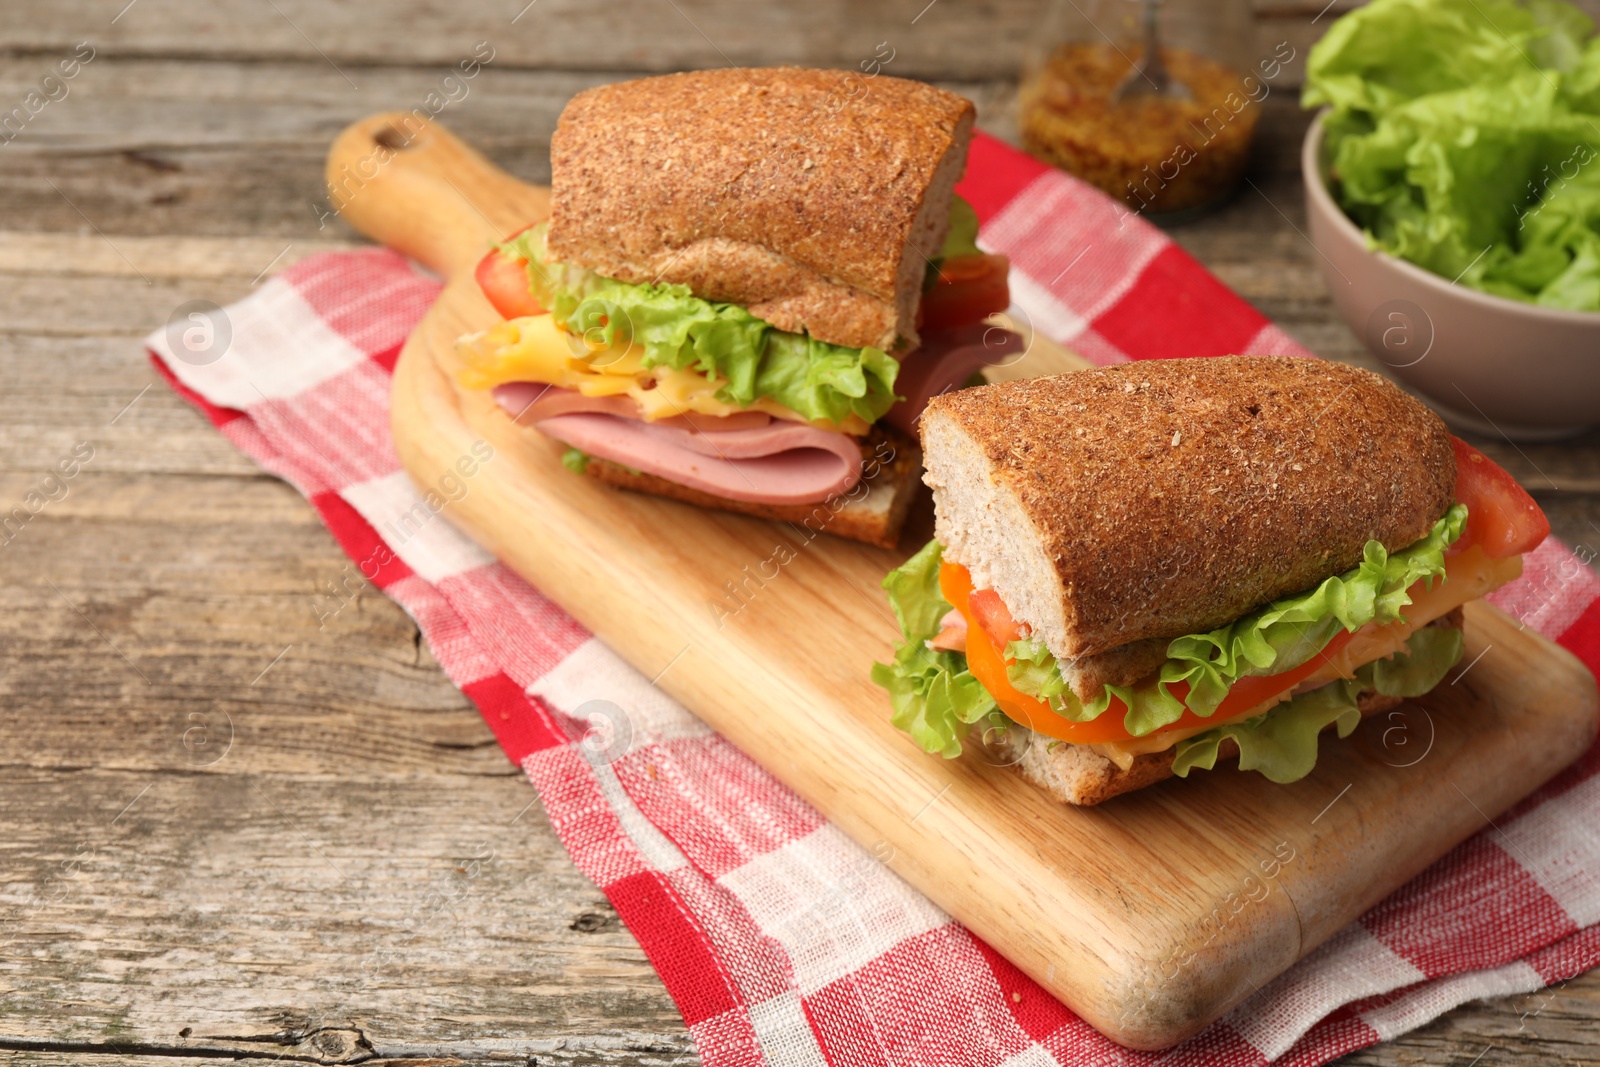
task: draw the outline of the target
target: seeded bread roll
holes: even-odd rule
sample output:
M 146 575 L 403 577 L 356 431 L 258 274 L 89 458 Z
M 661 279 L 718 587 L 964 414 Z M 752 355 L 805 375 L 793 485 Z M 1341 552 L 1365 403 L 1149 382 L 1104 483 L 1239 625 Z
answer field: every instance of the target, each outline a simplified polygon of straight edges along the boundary
M 1369 538 L 1395 551 L 1423 537 L 1453 500 L 1455 465 L 1449 432 L 1436 414 L 1376 374 L 1335 362 L 1275 357 L 1227 357 L 1143 362 L 952 392 L 932 399 L 920 422 L 928 484 L 934 490 L 937 536 L 948 558 L 969 568 L 977 588 L 993 589 L 1060 661 L 1099 654 L 1136 642 L 1211 630 L 1272 599 L 1303 590 L 1358 563 Z
M 703 298 L 737 303 L 778 328 L 846 346 L 893 349 L 899 339 L 916 344 L 915 321 L 927 260 L 938 252 L 946 235 L 952 190 L 964 166 L 974 111 L 969 100 L 922 83 L 849 71 L 740 68 L 675 74 L 601 86 L 576 95 L 563 112 L 552 140 L 552 211 L 547 241 L 552 258 L 632 283 L 682 283 Z

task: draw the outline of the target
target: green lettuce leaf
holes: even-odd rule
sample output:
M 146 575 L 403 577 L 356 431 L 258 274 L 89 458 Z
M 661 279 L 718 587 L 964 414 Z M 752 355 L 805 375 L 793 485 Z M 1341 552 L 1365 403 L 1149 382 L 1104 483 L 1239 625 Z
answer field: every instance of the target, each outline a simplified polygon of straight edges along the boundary
M 1303 104 L 1332 106 L 1325 132 L 1336 200 L 1378 248 L 1470 287 L 1514 299 L 1578 310 L 1600 310 L 1600 135 L 1600 40 L 1590 17 L 1563 0 L 1375 0 L 1337 21 L 1309 55 Z
M 949 227 L 945 241 L 937 259 L 942 260 L 964 255 L 977 254 L 982 251 L 976 243 L 979 231 L 979 220 L 973 208 L 960 196 L 952 196 Z
M 1006 648 L 1008 681 L 1020 692 L 1044 701 L 1058 714 L 1070 721 L 1080 723 L 1092 721 L 1108 710 L 1114 696 L 1121 699 L 1130 710 L 1124 722 L 1147 721 L 1175 722 L 1185 710 L 1183 702 L 1157 683 L 1138 687 L 1105 687 L 1098 698 L 1085 703 L 1069 688 L 1061 674 L 1058 662 L 1040 639 L 1024 638 L 1009 643 Z
M 1590 44 L 1597 29 L 1594 20 L 1582 10 L 1564 0 L 1524 0 L 1525 8 L 1543 32 L 1535 36 L 1530 45 L 1530 58 L 1541 67 L 1565 72 L 1574 69 L 1582 60 L 1586 46 Z
M 939 632 L 941 619 L 953 608 L 943 597 L 938 584 L 939 571 L 942 560 L 942 546 L 936 541 L 931 541 L 899 567 L 889 572 L 880 585 L 887 593 L 890 604 L 903 635 L 909 642 L 930 639 Z
M 941 619 L 952 609 L 939 592 L 938 573 L 943 548 L 933 540 L 903 565 L 888 574 L 882 582 L 904 637 L 891 664 L 874 663 L 871 679 L 890 693 L 893 725 L 909 734 L 926 752 L 953 759 L 961 754 L 968 727 L 998 710 L 992 698 L 967 668 L 964 654 L 934 651 L 926 643 L 939 632 Z
M 1358 681 L 1384 695 L 1411 698 L 1426 694 L 1439 684 L 1446 672 L 1460 660 L 1463 647 L 1463 634 L 1460 629 L 1445 627 L 1425 627 L 1412 634 L 1407 642 L 1407 651 L 1366 665 L 1357 671 Z
M 1407 643 L 1407 651 L 1362 667 L 1353 680 L 1335 682 L 1300 695 L 1259 716 L 1206 731 L 1176 744 L 1173 771 L 1182 778 L 1193 768 L 1213 769 L 1223 740 L 1231 739 L 1239 746 L 1241 770 L 1257 770 L 1274 783 L 1288 783 L 1304 777 L 1315 766 L 1320 732 L 1334 723 L 1340 738 L 1347 738 L 1360 722 L 1358 698 L 1362 690 L 1373 689 L 1382 694 L 1406 697 L 1419 696 L 1435 688 L 1462 655 L 1462 632 L 1454 628 L 1426 627 L 1413 633 Z
M 925 293 L 932 289 L 937 282 L 942 264 L 945 260 L 958 256 L 982 253 L 976 242 L 979 229 L 979 221 L 973 208 L 959 196 L 952 196 L 947 234 L 939 253 L 928 262 L 924 275 L 923 289 Z
M 1138 687 L 1106 686 L 1098 698 L 1083 704 L 1062 682 L 1057 661 L 1037 638 L 1009 643 L 1008 679 L 1022 692 L 1047 701 L 1056 712 L 1075 722 L 1091 721 L 1109 708 L 1113 695 L 1129 708 L 1123 723 L 1132 736 L 1143 736 L 1179 720 L 1186 706 L 1202 717 L 1211 716 L 1239 678 L 1281 674 L 1316 656 L 1342 630 L 1352 632 L 1369 623 L 1395 622 L 1410 601 L 1407 590 L 1418 581 L 1430 583 L 1444 572 L 1444 550 L 1459 537 L 1466 524 L 1467 508 L 1459 504 L 1452 506 L 1422 539 L 1391 555 L 1376 541 L 1367 542 L 1362 563 L 1306 592 L 1283 598 L 1208 633 L 1187 635 L 1173 640 L 1155 681 Z M 1169 690 L 1179 681 L 1188 684 L 1188 695 L 1181 700 Z
M 849 348 L 778 330 L 735 304 L 707 301 L 693 296 L 687 286 L 664 284 L 630 284 L 547 260 L 544 242 L 546 226 L 540 223 L 499 247 L 526 260 L 531 291 L 571 333 L 597 343 L 625 347 L 630 341 L 643 348 L 642 365 L 686 369 L 725 380 L 716 397 L 743 407 L 767 397 L 811 419 L 837 423 L 854 414 L 871 424 L 895 403 L 894 385 L 900 363 L 877 347 Z
M 1350 633 L 1369 623 L 1388 623 L 1401 618 L 1401 610 L 1411 603 L 1407 590 L 1421 580 L 1430 589 L 1433 579 L 1445 573 L 1444 550 L 1462 535 L 1468 509 L 1458 503 L 1447 510 L 1422 539 L 1391 555 L 1375 540 L 1366 542 L 1363 563 L 1340 575 L 1330 577 L 1313 590 L 1275 602 L 1210 633 L 1177 638 L 1168 648 L 1169 661 L 1159 673 L 1165 686 L 1181 680 L 1189 683 L 1188 707 L 1204 717 L 1213 713 L 1235 681 L 1246 676 L 1279 674 L 1303 664 L 1322 650 L 1341 628 Z
M 1191 768 L 1213 769 L 1223 740 L 1233 739 L 1240 748 L 1239 766 L 1241 770 L 1258 770 L 1271 781 L 1282 784 L 1295 781 L 1309 773 L 1315 764 L 1320 731 L 1335 723 L 1339 738 L 1347 738 L 1361 720 L 1357 699 L 1360 690 L 1356 682 L 1339 681 L 1305 693 L 1261 716 L 1216 728 L 1177 743 L 1173 767 L 1175 775 L 1186 778 Z
M 1040 639 L 1024 638 L 1008 643 L 1006 650 L 1007 662 L 1006 669 L 1007 677 L 1014 688 L 1027 695 L 1049 702 L 1064 716 L 1076 722 L 1088 721 L 1093 715 L 1085 715 L 1081 705 L 1066 684 L 1056 660 Z
M 768 335 L 765 358 L 759 363 L 751 392 L 752 396 L 768 396 L 808 417 L 838 421 L 852 412 L 871 424 L 894 403 L 893 386 L 900 366 L 898 361 L 877 348 L 849 349 L 795 334 L 772 330 Z
M 1530 59 L 1547 54 L 1569 57 L 1593 31 L 1593 26 L 1580 10 L 1567 3 L 1543 3 L 1543 18 L 1527 6 L 1507 0 L 1376 0 L 1336 20 L 1308 55 L 1302 105 L 1378 114 L 1423 96 L 1481 84 L 1503 82 L 1530 69 Z M 1558 34 L 1564 40 L 1546 45 L 1541 42 Z
M 589 456 L 577 448 L 568 448 L 562 452 L 561 461 L 564 467 L 573 473 L 581 475 L 587 472 Z

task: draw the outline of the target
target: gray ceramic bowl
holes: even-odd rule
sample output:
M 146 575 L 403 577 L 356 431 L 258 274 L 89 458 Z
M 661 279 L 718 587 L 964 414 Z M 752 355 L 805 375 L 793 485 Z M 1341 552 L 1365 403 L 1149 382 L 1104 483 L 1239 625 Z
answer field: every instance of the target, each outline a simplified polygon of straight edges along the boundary
M 1423 396 L 1448 422 L 1471 429 L 1521 439 L 1554 439 L 1574 434 L 1600 421 L 1600 312 L 1577 312 L 1540 307 L 1480 292 L 1368 247 L 1364 233 L 1345 215 L 1327 190 L 1321 115 L 1309 127 L 1302 151 L 1310 237 L 1331 296 L 1350 328 L 1395 377 Z

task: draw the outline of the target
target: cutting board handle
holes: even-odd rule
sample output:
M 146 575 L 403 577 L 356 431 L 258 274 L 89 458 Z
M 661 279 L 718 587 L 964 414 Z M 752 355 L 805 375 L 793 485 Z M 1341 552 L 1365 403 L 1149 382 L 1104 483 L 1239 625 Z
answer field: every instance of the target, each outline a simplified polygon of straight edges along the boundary
M 356 122 L 342 131 L 330 149 L 325 172 L 330 206 L 358 232 L 415 259 L 449 278 L 471 271 L 492 243 L 549 215 L 549 190 L 522 182 L 503 171 L 438 124 L 415 112 L 383 112 Z

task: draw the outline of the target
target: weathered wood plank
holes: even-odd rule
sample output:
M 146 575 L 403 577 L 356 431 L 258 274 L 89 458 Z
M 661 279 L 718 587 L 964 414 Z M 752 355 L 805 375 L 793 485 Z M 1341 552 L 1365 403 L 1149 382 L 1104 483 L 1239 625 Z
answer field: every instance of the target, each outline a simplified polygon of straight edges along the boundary
M 285 144 L 325 148 L 344 125 L 377 110 L 424 109 L 481 148 L 493 149 L 502 144 L 545 143 L 560 111 L 574 94 L 601 83 L 645 75 L 645 71 L 586 72 L 520 69 L 492 62 L 442 96 L 439 70 L 414 67 L 378 67 L 366 71 L 361 92 L 353 92 L 331 67 L 316 59 L 241 64 L 219 60 L 123 57 L 105 54 L 68 83 L 66 98 L 50 103 L 7 142 L 4 157 L 32 154 L 136 153 L 129 161 L 148 175 L 173 172 L 162 150 L 240 148 L 261 153 Z M 1010 80 L 945 77 L 935 81 L 974 100 L 983 118 L 994 118 L 1010 102 Z M 37 77 L 27 58 L 14 58 L 0 66 L 0 101 L 19 100 L 37 87 Z
M 330 222 L 321 177 L 327 146 L 342 127 L 378 109 L 427 107 L 428 93 L 439 88 L 438 70 L 378 68 L 358 94 L 321 60 L 243 64 L 211 60 L 127 59 L 106 55 L 83 69 L 65 100 L 49 105 L 0 152 L 0 186 L 7 190 L 7 229 L 133 235 L 216 234 L 321 238 L 350 232 Z M 586 73 L 516 70 L 496 63 L 485 67 L 439 113 L 439 119 L 513 173 L 530 181 L 548 182 L 548 137 L 565 102 L 582 88 L 642 72 Z M 1012 129 L 1010 82 L 949 80 L 940 83 L 977 101 L 985 127 L 1004 137 Z M 0 101 L 23 97 L 36 77 L 23 59 L 0 66 Z
M 251 773 L 231 756 L 203 773 L 89 770 L 73 775 L 10 774 L 0 788 L 8 829 L 0 848 L 0 1043 L 186 1049 L 198 1056 L 227 1052 L 325 1062 L 355 1062 L 367 1055 L 526 1059 L 568 1043 L 574 1051 L 661 1054 L 662 1063 L 688 1047 L 675 1009 L 602 894 L 571 865 L 521 776 L 485 778 L 442 771 L 417 779 L 358 756 L 338 775 Z M 121 721 L 105 724 L 100 747 L 110 750 L 142 727 Z M 292 749 L 283 735 L 263 743 Z
M 223 280 L 249 285 L 315 253 L 362 247 L 365 242 L 303 235 L 292 241 L 257 236 L 203 237 L 118 235 L 112 242 L 95 233 L 30 232 L 0 231 L 0 273 L 32 276 L 183 279 L 189 283 Z
M 1515 1064 L 1548 1064 L 1554 1067 L 1573 1067 L 1597 1063 L 1595 1019 L 1600 1017 L 1600 973 L 1592 972 L 1534 994 L 1471 1003 L 1460 1006 L 1419 1030 L 1337 1061 L 1339 1067 L 1416 1067 L 1438 1064 L 1508 1067 Z
M 495 59 L 443 96 L 440 69 L 420 66 L 376 67 L 363 71 L 361 91 L 352 90 L 334 69 L 317 57 L 244 63 L 202 58 L 167 59 L 120 56 L 109 52 L 82 68 L 65 98 L 47 105 L 5 146 L 5 155 L 135 151 L 145 155 L 131 161 L 148 176 L 171 172 L 160 154 L 162 149 L 244 148 L 264 155 L 283 145 L 326 146 L 344 125 L 377 110 L 423 108 L 449 124 L 469 128 L 479 145 L 546 139 L 567 100 L 582 89 L 632 75 L 626 71 L 520 70 Z M 0 67 L 0 101 L 22 98 L 39 80 L 32 67 L 44 58 L 16 57 Z
M 545 69 L 662 71 L 711 66 L 797 63 L 853 67 L 872 56 L 878 43 L 887 40 L 904 55 L 911 73 L 983 77 L 1006 76 L 1043 7 L 1040 3 L 940 3 L 930 7 L 926 0 L 892 0 L 871 6 L 831 0 L 803 6 L 742 4 L 735 0 L 683 0 L 675 5 L 592 4 L 574 0 L 502 0 L 443 5 L 414 0 L 386 5 L 381 18 L 362 6 L 327 5 L 308 0 L 281 0 L 274 6 L 228 0 L 208 5 L 202 15 L 181 0 L 143 0 L 112 23 L 127 0 L 72 0 L 39 8 L 26 23 L 9 29 L 11 47 L 41 53 L 66 51 L 86 37 L 110 54 L 203 58 L 310 58 L 345 71 L 353 91 L 363 87 L 363 67 L 401 62 L 418 67 L 445 67 L 472 55 L 477 41 L 491 42 L 497 64 Z
M 1037 33 L 1049 5 L 1042 0 L 969 2 L 894 0 L 868 5 L 828 0 L 803 5 L 747 4 L 734 0 L 685 0 L 671 5 L 595 4 L 572 0 L 484 0 L 443 6 L 416 0 L 386 5 L 384 18 L 371 18 L 364 8 L 290 0 L 267 6 L 234 0 L 208 4 L 203 15 L 178 0 L 71 0 L 39 8 L 23 25 L 7 28 L 10 48 L 44 56 L 66 53 L 87 37 L 103 54 L 218 59 L 312 59 L 339 73 L 352 91 L 365 91 L 371 66 L 400 62 L 419 67 L 455 65 L 486 40 L 502 66 L 589 71 L 663 71 L 714 66 L 799 64 L 854 68 L 875 56 L 882 42 L 896 50 L 894 72 L 923 77 L 1003 78 L 1015 75 L 1024 48 Z M 1310 42 L 1348 5 L 1257 0 L 1256 40 L 1266 51 L 1281 38 Z
M 379 1046 L 361 1051 L 367 1058 L 356 1060 L 366 1067 L 463 1067 L 474 1064 L 510 1062 L 534 1067 L 695 1067 L 699 1062 L 687 1034 L 665 1035 L 626 1033 L 619 1036 L 564 1038 L 532 1037 L 507 1043 L 505 1049 L 454 1051 L 428 1046 Z M 146 1067 L 163 1061 L 178 1067 L 238 1067 L 238 1063 L 264 1060 L 284 1063 L 329 1062 L 321 1048 L 303 1055 L 307 1042 L 285 1045 L 265 1041 L 259 1049 L 240 1049 L 221 1056 L 197 1049 L 191 1056 L 184 1050 L 162 1045 L 141 1046 L 133 1043 L 72 1045 L 64 1042 L 12 1050 L 0 1046 L 0 1065 L 27 1064 L 36 1067 L 80 1067 L 87 1062 L 99 1067 Z M 324 1032 L 318 1036 L 326 1043 L 351 1040 L 351 1032 Z M 365 1035 L 354 1031 L 356 1040 Z

